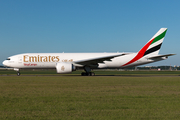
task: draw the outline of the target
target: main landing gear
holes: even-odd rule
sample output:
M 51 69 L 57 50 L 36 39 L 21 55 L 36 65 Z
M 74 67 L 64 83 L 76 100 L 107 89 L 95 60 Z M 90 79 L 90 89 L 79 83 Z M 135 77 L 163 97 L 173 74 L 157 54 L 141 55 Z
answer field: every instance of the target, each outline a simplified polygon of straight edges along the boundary
M 91 68 L 89 66 L 85 66 L 84 68 L 85 72 L 82 72 L 81 75 L 84 76 L 95 76 L 95 73 L 93 72 L 91 72 Z
M 83 72 L 82 71 L 81 76 L 95 76 L 95 73 L 93 72 Z

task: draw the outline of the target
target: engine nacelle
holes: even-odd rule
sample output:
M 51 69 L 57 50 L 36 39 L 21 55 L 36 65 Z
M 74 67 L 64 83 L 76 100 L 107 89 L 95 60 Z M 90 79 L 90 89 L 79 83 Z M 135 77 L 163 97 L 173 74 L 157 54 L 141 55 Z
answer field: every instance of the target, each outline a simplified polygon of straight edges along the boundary
M 57 73 L 62 73 L 60 74 L 67 73 L 71 73 L 71 72 L 76 70 L 75 66 L 71 63 L 59 62 L 61 63 L 57 63 L 56 65 L 56 69 Z

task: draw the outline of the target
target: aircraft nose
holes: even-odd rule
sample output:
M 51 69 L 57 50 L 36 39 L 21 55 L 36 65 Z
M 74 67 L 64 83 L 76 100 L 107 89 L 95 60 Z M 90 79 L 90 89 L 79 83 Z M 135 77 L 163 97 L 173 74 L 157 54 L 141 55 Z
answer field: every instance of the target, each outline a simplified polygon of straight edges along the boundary
M 7 66 L 7 60 L 5 60 L 5 62 L 4 60 L 2 64 L 5 66 Z

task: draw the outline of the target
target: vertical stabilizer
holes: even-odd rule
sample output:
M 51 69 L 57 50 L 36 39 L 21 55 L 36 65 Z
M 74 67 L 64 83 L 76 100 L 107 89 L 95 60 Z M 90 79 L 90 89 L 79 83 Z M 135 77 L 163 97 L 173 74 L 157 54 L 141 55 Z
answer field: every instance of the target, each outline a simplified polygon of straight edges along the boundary
M 151 57 L 157 55 L 158 55 L 159 51 L 165 36 L 167 29 L 168 28 L 161 28 L 151 39 L 147 42 L 143 48 L 141 48 L 141 49 L 134 58 L 125 64 L 121 66 L 125 66 L 130 64 L 140 59 L 145 56 Z
M 143 56 L 149 55 L 148 56 L 158 55 L 160 49 L 166 33 L 167 29 L 168 28 L 161 28 L 148 42 L 139 52 L 142 52 L 140 53 L 144 55 Z

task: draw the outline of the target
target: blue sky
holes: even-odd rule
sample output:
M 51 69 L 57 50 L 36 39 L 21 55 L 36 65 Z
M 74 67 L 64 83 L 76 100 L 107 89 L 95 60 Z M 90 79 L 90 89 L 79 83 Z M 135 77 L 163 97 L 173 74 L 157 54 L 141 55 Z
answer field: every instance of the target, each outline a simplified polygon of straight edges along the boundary
M 21 53 L 37 53 L 56 52 L 54 53 L 63 52 L 67 53 L 86 52 L 135 52 L 139 51 L 156 32 L 162 27 L 167 27 L 168 29 L 162 46 L 160 52 L 160 54 L 176 53 L 177 55 L 171 57 L 167 60 L 154 63 L 148 65 L 180 65 L 180 50 L 179 46 L 180 42 L 180 17 L 179 13 L 180 9 L 180 0 L 102 0 L 0 0 L 0 39 L 1 43 L 0 52 L 0 65 L 3 60 L 10 56 Z

